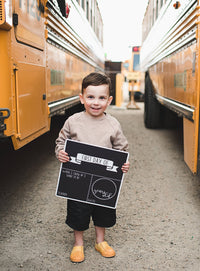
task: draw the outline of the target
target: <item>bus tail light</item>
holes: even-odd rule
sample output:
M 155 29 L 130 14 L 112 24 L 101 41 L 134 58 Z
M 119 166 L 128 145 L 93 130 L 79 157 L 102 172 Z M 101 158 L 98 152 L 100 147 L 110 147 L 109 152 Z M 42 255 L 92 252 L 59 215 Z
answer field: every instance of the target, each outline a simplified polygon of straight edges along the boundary
M 0 0 L 0 29 L 9 30 L 12 26 L 12 0 Z
M 136 47 L 132 47 L 132 52 L 139 52 L 140 51 L 140 47 L 138 46 L 134 46 Z

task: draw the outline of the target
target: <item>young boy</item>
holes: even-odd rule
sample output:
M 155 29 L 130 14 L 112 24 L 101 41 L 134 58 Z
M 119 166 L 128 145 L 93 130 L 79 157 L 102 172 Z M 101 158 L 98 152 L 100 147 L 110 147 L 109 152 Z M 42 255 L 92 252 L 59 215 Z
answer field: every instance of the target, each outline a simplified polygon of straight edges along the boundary
M 83 79 L 82 86 L 82 93 L 79 95 L 81 103 L 84 104 L 85 110 L 84 112 L 77 113 L 68 118 L 60 132 L 56 142 L 56 155 L 60 162 L 68 162 L 70 158 L 64 149 L 66 138 L 90 144 L 98 145 L 102 147 L 112 148 L 125 151 L 127 151 L 128 143 L 121 129 L 119 122 L 113 117 L 105 113 L 106 108 L 112 102 L 112 96 L 110 96 L 111 83 L 110 79 L 106 75 L 99 73 L 91 73 Z M 84 260 L 83 239 L 83 232 L 89 228 L 90 218 L 91 216 L 95 227 L 96 239 L 95 249 L 105 257 L 115 257 L 115 252 L 104 239 L 106 227 L 112 227 L 116 222 L 116 210 L 108 208 L 70 200 L 68 199 L 66 224 L 74 230 L 75 243 L 70 256 L 71 262 L 81 262 Z M 121 170 L 125 173 L 129 170 L 129 161 L 123 165 Z

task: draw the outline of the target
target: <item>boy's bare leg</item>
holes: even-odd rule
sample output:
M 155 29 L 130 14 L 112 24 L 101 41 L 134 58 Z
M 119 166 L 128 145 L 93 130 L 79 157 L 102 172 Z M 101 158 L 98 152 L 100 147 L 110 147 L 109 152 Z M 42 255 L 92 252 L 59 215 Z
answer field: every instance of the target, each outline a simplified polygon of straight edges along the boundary
M 74 235 L 75 239 L 74 246 L 71 252 L 70 256 L 70 260 L 75 263 L 78 263 L 84 261 L 84 256 L 83 239 L 83 231 L 75 231 L 74 229 Z
M 95 227 L 96 235 L 96 240 L 95 249 L 99 252 L 100 252 L 101 255 L 105 257 L 113 257 L 115 256 L 115 252 L 114 249 L 109 246 L 107 242 L 104 241 L 105 233 L 105 228 L 95 226 L 97 227 Z
M 96 238 L 96 242 L 97 244 L 103 242 L 104 241 L 105 233 L 105 228 L 101 227 L 95 226 Z
M 74 234 L 75 240 L 74 246 L 83 246 L 83 231 L 78 231 L 74 230 Z

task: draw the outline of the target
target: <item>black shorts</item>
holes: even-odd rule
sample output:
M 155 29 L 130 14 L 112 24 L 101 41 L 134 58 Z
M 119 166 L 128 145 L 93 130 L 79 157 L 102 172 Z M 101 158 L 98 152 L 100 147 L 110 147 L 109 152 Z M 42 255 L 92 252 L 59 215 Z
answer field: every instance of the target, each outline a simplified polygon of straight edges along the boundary
M 90 217 L 92 217 L 93 222 L 95 226 L 104 227 L 106 227 L 105 228 L 114 226 L 116 222 L 116 209 L 113 209 L 94 205 L 80 202 L 71 200 L 68 200 L 67 207 L 67 213 L 66 224 L 72 228 L 73 229 L 79 231 L 83 231 L 88 229 L 89 227 L 90 221 Z

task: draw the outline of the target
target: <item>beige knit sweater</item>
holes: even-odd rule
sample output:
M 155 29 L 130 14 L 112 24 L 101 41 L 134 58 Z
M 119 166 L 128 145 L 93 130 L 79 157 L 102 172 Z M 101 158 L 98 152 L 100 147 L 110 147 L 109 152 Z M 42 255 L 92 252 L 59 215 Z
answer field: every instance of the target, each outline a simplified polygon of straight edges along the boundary
M 111 148 L 119 150 L 127 151 L 128 147 L 128 142 L 122 131 L 120 124 L 115 118 L 110 115 L 106 113 L 100 118 L 93 117 L 89 115 L 85 111 L 83 112 L 77 113 L 71 116 L 67 119 L 56 140 L 56 148 L 55 150 L 57 158 L 59 151 L 64 149 L 66 139 L 70 139 L 79 141 L 85 143 L 97 145 L 103 147 Z

